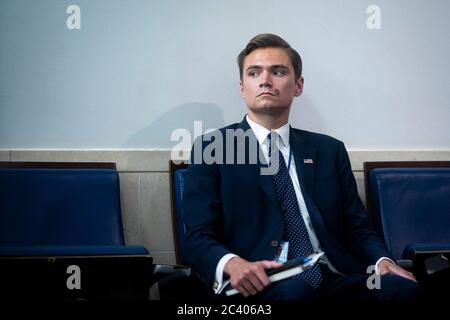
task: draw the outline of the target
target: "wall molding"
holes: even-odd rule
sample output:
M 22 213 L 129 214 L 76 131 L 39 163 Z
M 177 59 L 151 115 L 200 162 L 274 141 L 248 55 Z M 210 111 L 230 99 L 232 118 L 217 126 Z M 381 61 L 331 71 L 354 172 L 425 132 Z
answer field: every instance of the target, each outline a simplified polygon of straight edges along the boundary
M 13 150 L 0 150 L 0 160 L 7 161 L 74 161 L 78 162 L 89 161 L 94 161 L 115 162 L 119 171 L 124 172 L 168 172 L 168 162 L 171 156 L 171 150 L 44 150 L 46 149 L 38 150 L 34 149 L 30 150 L 23 149 Z M 450 150 L 351 150 L 350 148 L 349 153 L 353 171 L 363 171 L 363 161 L 450 161 Z M 185 151 L 180 154 L 180 158 L 185 159 L 189 158 L 189 151 Z

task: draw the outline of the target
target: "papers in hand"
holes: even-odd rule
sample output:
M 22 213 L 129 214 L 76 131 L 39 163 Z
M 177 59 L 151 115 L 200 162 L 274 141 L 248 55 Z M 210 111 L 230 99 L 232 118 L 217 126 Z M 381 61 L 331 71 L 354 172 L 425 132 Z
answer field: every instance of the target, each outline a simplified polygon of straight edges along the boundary
M 282 267 L 267 270 L 266 272 L 272 282 L 279 281 L 293 276 L 303 272 L 309 269 L 319 262 L 320 258 L 324 255 L 324 251 L 319 253 L 314 253 L 307 256 L 303 256 L 295 259 L 290 260 L 284 263 Z M 237 294 L 239 292 L 235 289 L 231 288 L 231 286 L 229 283 L 229 279 L 223 286 L 226 290 L 226 295 L 229 296 Z

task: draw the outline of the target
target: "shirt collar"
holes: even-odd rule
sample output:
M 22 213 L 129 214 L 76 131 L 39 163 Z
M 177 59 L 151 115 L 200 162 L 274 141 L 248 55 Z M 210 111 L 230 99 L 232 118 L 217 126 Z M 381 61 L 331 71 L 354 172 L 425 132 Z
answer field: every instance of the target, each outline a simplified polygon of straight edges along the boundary
M 255 122 L 250 119 L 247 114 L 246 119 L 249 125 L 253 131 L 260 145 L 261 145 L 266 142 L 267 137 L 271 131 L 271 130 L 270 130 Z M 286 124 L 279 128 L 272 131 L 277 133 L 281 138 L 281 139 L 283 143 L 287 148 L 289 145 L 289 134 L 290 130 L 288 129 L 290 128 L 289 123 L 286 123 Z

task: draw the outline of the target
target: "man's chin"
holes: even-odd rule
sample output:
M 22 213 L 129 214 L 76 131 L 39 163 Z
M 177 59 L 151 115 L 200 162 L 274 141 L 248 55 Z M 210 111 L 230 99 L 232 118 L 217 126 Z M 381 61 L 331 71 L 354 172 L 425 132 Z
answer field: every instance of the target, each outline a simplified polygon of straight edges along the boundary
M 289 112 L 289 107 L 276 106 L 270 105 L 266 105 L 264 106 L 252 107 L 250 108 L 249 106 L 250 111 L 251 111 L 256 114 L 276 115 L 279 115 L 284 113 Z

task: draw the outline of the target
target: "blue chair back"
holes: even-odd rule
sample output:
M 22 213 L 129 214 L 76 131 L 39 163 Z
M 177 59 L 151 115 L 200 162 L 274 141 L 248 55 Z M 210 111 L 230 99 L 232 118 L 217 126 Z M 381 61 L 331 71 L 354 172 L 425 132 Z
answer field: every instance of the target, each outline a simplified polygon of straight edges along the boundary
M 121 213 L 119 177 L 118 173 L 115 169 L 77 168 L 52 168 L 44 166 L 40 168 L 28 167 L 10 168 L 4 167 L 0 168 L 0 255 L 29 255 L 90 254 L 127 253 L 135 251 L 135 253 L 147 253 L 146 248 L 130 247 L 125 249 Z
M 366 189 L 366 198 L 375 227 L 383 236 L 387 246 L 391 251 L 396 259 L 406 258 L 408 254 L 418 248 L 427 248 L 437 250 L 445 248 L 450 244 L 450 168 L 434 167 L 418 167 L 414 168 L 408 167 L 403 167 L 387 168 L 374 168 L 367 172 Z
M 177 264 L 182 265 L 182 261 L 181 258 L 183 254 L 184 250 L 185 242 L 185 236 L 186 230 L 184 222 L 183 206 L 184 176 L 187 170 L 187 164 L 176 164 L 170 161 L 169 169 L 171 188 L 172 216 L 172 221 L 174 238 L 174 242 L 176 261 Z

